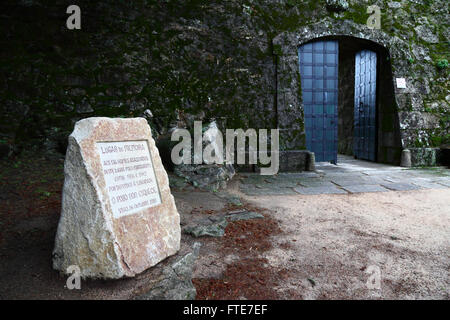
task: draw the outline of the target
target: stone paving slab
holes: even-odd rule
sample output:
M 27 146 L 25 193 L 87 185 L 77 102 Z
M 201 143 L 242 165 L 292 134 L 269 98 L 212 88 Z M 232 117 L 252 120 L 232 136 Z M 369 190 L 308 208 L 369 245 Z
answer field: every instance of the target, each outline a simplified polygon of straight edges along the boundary
M 297 193 L 291 188 L 277 188 L 279 189 L 273 188 L 266 188 L 262 189 L 250 189 L 240 190 L 244 193 L 250 196 L 265 195 L 294 195 Z
M 346 191 L 341 189 L 336 186 L 322 186 L 318 187 L 298 187 L 293 189 L 300 194 L 305 195 L 309 195 L 328 194 L 347 194 L 347 192 Z
M 336 172 L 331 171 L 327 172 L 320 172 L 321 177 L 322 176 L 331 177 L 337 177 L 354 176 L 365 176 L 367 175 L 362 172 L 352 171 L 348 171 Z
M 436 183 L 449 187 L 450 187 L 450 180 L 440 180 L 436 181 Z
M 376 170 L 366 171 L 362 171 L 363 174 L 369 176 L 381 176 L 385 175 L 386 176 L 391 175 L 395 175 L 404 174 L 405 169 L 401 169 L 399 170 Z M 407 173 L 406 175 L 408 175 Z
M 280 181 L 276 183 L 276 187 L 287 188 L 293 188 L 298 187 L 300 186 L 298 181 L 293 180 L 291 181 Z
M 435 182 L 423 181 L 416 181 L 418 182 L 413 182 L 413 184 L 421 188 L 426 189 L 445 189 L 448 187 L 441 184 Z
M 418 177 L 413 177 L 409 176 L 403 177 L 392 177 L 388 176 L 388 177 L 383 178 L 384 182 L 380 182 L 380 184 L 387 183 L 404 183 L 411 184 L 417 181 Z M 430 179 L 425 179 L 426 181 L 430 181 Z
M 331 182 L 336 185 L 338 185 L 342 187 L 344 186 L 348 186 L 358 184 L 364 184 L 364 181 L 361 179 L 356 178 L 352 179 L 332 179 Z
M 314 180 L 304 180 L 300 181 L 301 186 L 306 187 L 335 187 L 336 185 L 330 181 L 328 180 L 312 181 Z
M 443 176 L 445 177 L 446 176 L 450 178 L 450 170 L 446 168 L 440 167 L 436 168 L 420 169 L 413 169 L 407 170 L 407 171 L 420 175 L 429 175 L 441 177 Z
M 336 178 L 332 179 L 331 182 L 340 186 L 362 185 L 372 185 L 385 183 L 388 182 L 380 177 L 362 177 L 356 176 L 354 177 L 348 177 L 340 179 Z
M 310 171 L 307 171 L 303 172 L 287 172 L 277 173 L 279 174 L 275 177 L 278 179 L 284 179 L 282 178 L 292 179 L 301 178 L 320 177 L 320 174 L 317 172 Z
M 378 192 L 429 189 L 440 189 L 450 187 L 450 170 L 443 168 L 417 168 L 409 169 L 382 164 L 358 160 L 347 157 L 342 157 L 337 165 L 326 163 L 316 163 L 316 172 L 285 172 L 272 176 L 262 176 L 256 173 L 244 174 L 240 186 L 241 191 L 249 195 L 274 195 L 307 194 L 342 194 L 368 192 Z
M 379 185 L 373 185 L 361 184 L 359 185 L 352 185 L 344 186 L 343 188 L 349 192 L 354 193 L 377 192 L 385 192 L 392 191 Z
M 386 183 L 381 185 L 383 186 L 383 187 L 391 190 L 398 191 L 403 191 L 416 190 L 420 189 L 420 187 L 409 183 Z

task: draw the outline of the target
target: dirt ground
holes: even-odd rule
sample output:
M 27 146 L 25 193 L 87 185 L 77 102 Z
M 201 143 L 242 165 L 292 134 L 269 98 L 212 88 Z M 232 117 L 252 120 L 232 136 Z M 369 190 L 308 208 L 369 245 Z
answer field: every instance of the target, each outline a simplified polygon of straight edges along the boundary
M 263 214 L 265 218 L 229 223 L 222 238 L 195 238 L 183 233 L 181 254 L 188 252 L 195 241 L 201 242 L 200 255 L 195 265 L 193 278 L 198 300 L 211 299 L 449 299 L 450 243 L 450 189 L 327 195 L 247 196 L 238 191 L 239 179 L 234 179 L 227 191 L 243 198 L 243 206 L 233 206 L 213 192 L 173 192 L 181 218 L 182 227 L 195 219 L 240 210 L 256 211 Z M 128 299 L 141 292 L 152 277 L 152 270 L 146 271 L 135 278 L 116 281 L 83 281 L 83 290 L 78 292 L 67 290 L 64 278 L 51 268 L 51 255 L 60 209 L 61 189 L 63 180 L 62 161 L 33 157 L 28 159 L 17 159 L 1 163 L 0 184 L 0 299 Z M 170 263 L 175 257 L 161 263 Z
M 283 233 L 274 237 L 273 249 L 264 254 L 271 267 L 278 270 L 288 269 L 288 276 L 279 283 L 276 289 L 282 297 L 289 298 L 285 291 L 297 293 L 305 299 L 449 299 L 450 287 L 450 189 L 444 190 L 429 190 L 367 193 L 346 195 L 278 196 L 269 196 L 247 197 L 250 202 L 271 210 L 278 221 Z M 379 287 L 372 276 L 376 274 L 378 269 L 380 277 Z

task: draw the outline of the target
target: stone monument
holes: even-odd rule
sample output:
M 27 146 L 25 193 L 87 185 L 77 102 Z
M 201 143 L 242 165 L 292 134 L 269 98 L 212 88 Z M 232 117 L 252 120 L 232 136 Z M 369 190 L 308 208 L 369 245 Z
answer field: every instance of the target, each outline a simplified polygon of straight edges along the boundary
M 162 163 L 148 124 L 144 118 L 121 119 L 101 118 L 86 118 L 77 122 L 69 139 L 64 168 L 65 177 L 62 201 L 62 210 L 57 232 L 53 254 L 53 267 L 66 274 L 69 266 L 78 266 L 82 277 L 112 279 L 134 276 L 177 252 L 180 247 L 180 219 L 169 186 L 168 177 Z

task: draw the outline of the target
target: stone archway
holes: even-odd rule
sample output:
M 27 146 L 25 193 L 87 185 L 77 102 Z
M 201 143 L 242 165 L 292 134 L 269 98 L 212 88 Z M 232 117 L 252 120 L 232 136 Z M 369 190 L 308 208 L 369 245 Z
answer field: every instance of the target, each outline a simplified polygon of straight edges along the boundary
M 378 142 L 379 140 L 377 161 L 398 164 L 402 148 L 412 147 L 417 135 L 416 130 L 411 130 L 408 124 L 415 115 L 411 111 L 411 102 L 414 98 L 416 104 L 423 104 L 419 91 L 423 85 L 408 77 L 410 69 L 407 62 L 410 57 L 410 51 L 409 44 L 399 38 L 390 36 L 382 31 L 369 29 L 364 25 L 360 25 L 348 20 L 337 23 L 329 17 L 319 22 L 300 28 L 295 31 L 282 33 L 273 39 L 274 53 L 277 57 L 277 99 L 276 112 L 277 122 L 280 134 L 281 159 L 283 154 L 295 150 L 302 150 L 306 149 L 303 109 L 297 48 L 303 44 L 319 38 L 352 39 L 369 44 L 381 52 L 388 61 L 382 65 L 384 78 L 380 82 L 382 111 L 379 122 Z M 393 85 L 395 78 L 406 78 L 407 89 L 400 89 Z

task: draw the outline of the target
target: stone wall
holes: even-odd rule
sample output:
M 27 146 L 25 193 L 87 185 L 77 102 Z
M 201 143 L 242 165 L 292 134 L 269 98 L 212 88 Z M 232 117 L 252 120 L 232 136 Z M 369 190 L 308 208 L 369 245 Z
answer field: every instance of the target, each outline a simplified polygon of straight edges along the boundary
M 385 48 L 390 54 L 393 77 L 407 77 L 408 89 L 392 91 L 395 100 L 387 118 L 397 115 L 401 147 L 433 147 L 449 140 L 449 118 L 448 69 L 437 69 L 436 63 L 449 56 L 448 2 L 443 0 L 387 1 L 339 1 L 337 6 L 327 5 L 327 1 L 270 0 L 196 0 L 78 1 L 82 14 L 82 29 L 73 31 L 65 29 L 67 1 L 12 0 L 0 5 L 2 12 L 1 26 L 0 89 L 0 144 L 10 144 L 17 151 L 26 146 L 44 146 L 48 149 L 64 151 L 66 141 L 75 121 L 90 116 L 132 117 L 141 115 L 147 109 L 151 110 L 160 132 L 164 134 L 179 114 L 178 110 L 199 119 L 221 118 L 228 128 L 281 128 L 281 147 L 286 150 L 305 149 L 303 118 L 296 48 L 300 43 L 324 36 L 351 36 L 372 41 Z M 378 4 L 382 10 L 382 30 L 367 29 L 367 5 Z M 392 83 L 386 83 L 389 88 L 395 90 Z
M 301 77 L 290 77 L 288 82 L 284 80 L 298 70 L 297 47 L 302 44 L 320 38 L 332 38 L 353 37 L 354 41 L 369 40 L 373 46 L 378 46 L 386 50 L 380 66 L 379 104 L 378 161 L 399 164 L 401 148 L 434 146 L 449 140 L 449 125 L 448 121 L 450 97 L 448 93 L 448 72 L 440 70 L 435 66 L 431 56 L 435 57 L 433 50 L 439 51 L 444 42 L 448 47 L 448 39 L 441 35 L 438 42 L 421 38 L 422 34 L 412 26 L 419 26 L 432 20 L 437 24 L 436 18 L 443 12 L 436 8 L 447 4 L 436 2 L 427 3 L 436 9 L 434 18 L 425 19 L 423 16 L 396 24 L 391 18 L 397 13 L 411 17 L 415 15 L 425 15 L 427 6 L 423 7 L 421 13 L 409 3 L 404 2 L 395 4 L 378 1 L 379 5 L 387 11 L 391 11 L 391 15 L 382 14 L 383 27 L 379 30 L 371 30 L 364 24 L 367 18 L 361 10 L 360 5 L 351 6 L 348 12 L 334 13 L 333 17 L 326 17 L 320 21 L 279 34 L 273 41 L 275 50 L 279 61 L 278 84 L 277 90 L 279 119 L 290 119 L 287 123 L 282 120 L 283 124 L 292 127 L 302 120 L 301 110 L 293 110 L 292 105 L 301 105 L 301 95 L 296 89 Z M 294 143 L 288 146 L 292 149 L 300 149 L 304 147 L 301 137 L 304 133 L 290 134 L 286 139 Z M 399 89 L 394 84 L 394 78 L 406 78 L 407 89 Z M 349 142 L 344 139 L 340 146 L 341 151 L 347 152 Z M 440 28 L 435 27 L 431 33 L 449 29 L 447 25 L 440 24 Z M 344 106 L 351 98 L 344 96 L 339 109 L 344 112 Z M 360 19 L 347 19 L 347 16 L 360 12 Z M 409 35 L 405 27 L 410 24 L 410 30 L 415 30 L 417 34 Z M 341 120 L 341 129 L 347 121 L 344 116 Z M 337 23 L 335 18 L 342 19 Z M 344 90 L 341 83 L 340 91 Z M 411 14 L 404 11 L 411 10 Z M 434 107 L 430 108 L 430 102 Z

